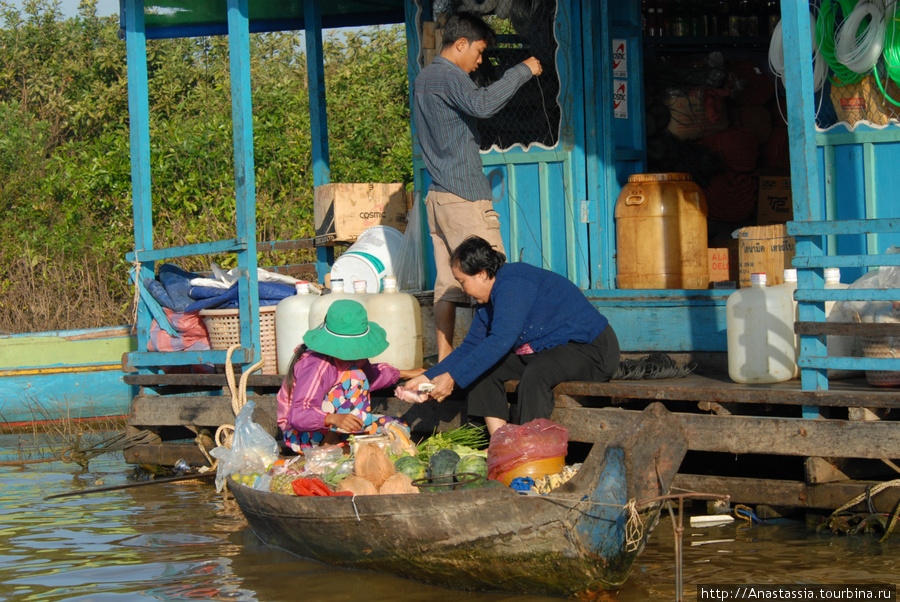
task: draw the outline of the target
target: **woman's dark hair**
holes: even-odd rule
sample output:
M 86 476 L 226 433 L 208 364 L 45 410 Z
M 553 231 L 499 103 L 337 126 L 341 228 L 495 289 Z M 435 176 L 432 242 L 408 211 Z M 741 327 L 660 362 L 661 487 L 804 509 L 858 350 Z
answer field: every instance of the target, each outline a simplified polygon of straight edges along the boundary
M 451 256 L 451 266 L 455 266 L 466 275 L 473 276 L 484 270 L 489 278 L 494 278 L 497 272 L 506 261 L 506 256 L 492 247 L 486 240 L 477 236 L 471 236 L 463 241 L 456 249 Z
M 289 363 L 289 366 L 283 384 L 289 399 L 291 398 L 294 386 L 294 369 L 295 365 L 303 354 L 308 349 L 305 344 L 301 343 L 295 350 L 293 355 Z
M 450 47 L 460 39 L 464 39 L 471 44 L 480 41 L 484 41 L 488 47 L 496 44 L 496 37 L 494 31 L 484 20 L 470 13 L 457 13 L 449 18 L 442 31 L 442 49 Z

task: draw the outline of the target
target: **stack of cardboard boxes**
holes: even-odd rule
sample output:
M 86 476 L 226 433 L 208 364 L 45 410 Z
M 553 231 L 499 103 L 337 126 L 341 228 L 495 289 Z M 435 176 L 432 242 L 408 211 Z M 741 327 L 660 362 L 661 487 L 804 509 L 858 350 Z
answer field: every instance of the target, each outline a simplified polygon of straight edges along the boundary
M 759 196 L 757 212 L 757 226 L 741 228 L 738 232 L 738 239 L 726 246 L 709 249 L 710 281 L 712 287 L 717 287 L 715 283 L 736 282 L 741 288 L 750 286 L 750 274 L 757 272 L 766 272 L 768 286 L 783 283 L 783 270 L 790 267 L 795 251 L 795 239 L 787 235 L 785 224 L 793 218 L 791 187 L 791 179 L 786 176 L 761 175 L 759 182 Z

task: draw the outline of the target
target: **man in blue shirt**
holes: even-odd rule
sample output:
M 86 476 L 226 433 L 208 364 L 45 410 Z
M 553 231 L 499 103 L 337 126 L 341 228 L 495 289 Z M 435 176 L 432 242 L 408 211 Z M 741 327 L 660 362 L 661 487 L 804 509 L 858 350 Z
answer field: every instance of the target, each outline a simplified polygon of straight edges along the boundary
M 501 79 L 486 87 L 478 87 L 469 76 L 481 64 L 483 50 L 496 42 L 493 30 L 481 19 L 466 12 L 450 16 L 442 31 L 443 39 L 441 52 L 432 63 L 421 71 L 414 84 L 414 119 L 424 161 L 432 180 L 426 201 L 427 220 L 434 248 L 437 271 L 434 298 L 434 314 L 439 360 L 443 360 L 452 350 L 456 303 L 469 303 L 469 298 L 452 276 L 449 259 L 456 247 L 470 235 L 481 236 L 500 252 L 504 252 L 498 213 L 493 209 L 491 187 L 483 171 L 479 148 L 478 119 L 488 118 L 499 112 L 525 82 L 542 72 L 541 63 L 534 56 L 507 70 Z

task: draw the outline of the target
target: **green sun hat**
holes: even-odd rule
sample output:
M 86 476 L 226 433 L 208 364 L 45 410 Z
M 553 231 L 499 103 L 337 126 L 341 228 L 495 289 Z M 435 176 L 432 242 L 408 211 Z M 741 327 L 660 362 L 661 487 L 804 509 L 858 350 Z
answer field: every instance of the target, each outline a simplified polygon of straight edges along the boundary
M 343 299 L 334 302 L 327 310 L 325 321 L 316 328 L 307 331 L 303 338 L 304 344 L 313 351 L 347 361 L 371 358 L 380 354 L 388 348 L 385 331 L 377 323 L 369 321 L 366 310 L 363 305 L 353 300 Z

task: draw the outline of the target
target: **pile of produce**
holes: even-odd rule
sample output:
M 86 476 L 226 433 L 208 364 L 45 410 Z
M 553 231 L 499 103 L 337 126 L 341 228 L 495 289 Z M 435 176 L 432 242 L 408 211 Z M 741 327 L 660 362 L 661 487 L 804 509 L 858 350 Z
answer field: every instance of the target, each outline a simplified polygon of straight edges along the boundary
M 487 479 L 487 451 L 488 437 L 484 429 L 467 425 L 444 433 L 434 433 L 415 446 L 396 436 L 388 437 L 386 441 L 352 440 L 349 448 L 355 452 L 347 457 L 335 446 L 314 448 L 302 456 L 277 462 L 263 475 L 232 475 L 235 481 L 244 485 L 285 495 L 349 495 L 410 494 L 502 486 L 499 482 Z

